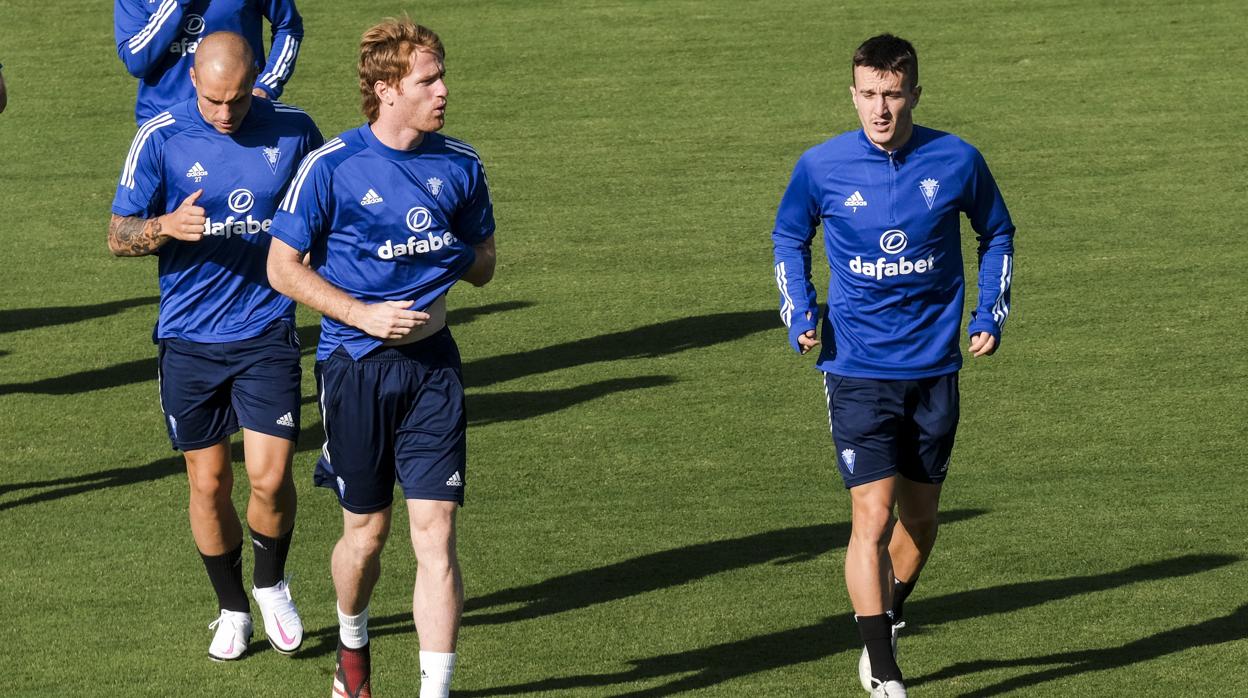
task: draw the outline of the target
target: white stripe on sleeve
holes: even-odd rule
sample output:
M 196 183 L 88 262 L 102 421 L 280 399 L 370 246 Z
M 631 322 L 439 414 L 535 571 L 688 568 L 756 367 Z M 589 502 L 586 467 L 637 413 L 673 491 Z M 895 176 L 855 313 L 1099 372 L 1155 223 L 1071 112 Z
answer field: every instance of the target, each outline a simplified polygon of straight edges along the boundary
M 135 173 L 140 155 L 146 142 L 155 131 L 165 126 L 175 123 L 174 119 L 169 112 L 162 112 L 147 122 L 140 128 L 133 141 L 123 167 L 120 184 L 131 189 L 135 187 Z
M 993 317 L 999 328 L 1003 327 L 1009 315 L 1009 307 L 1006 301 L 1006 295 L 1010 288 L 1012 277 L 1012 260 L 1010 255 L 1003 255 L 1003 265 L 999 282 L 998 295 L 993 306 Z
M 259 81 L 275 90 L 280 82 L 286 79 L 297 55 L 299 42 L 291 36 L 287 36 L 282 49 L 272 71 L 265 74 Z
M 778 286 L 784 300 L 780 312 L 781 317 L 786 327 L 791 326 L 792 315 L 795 307 L 787 287 L 787 279 L 785 263 L 780 262 L 775 265 L 776 281 Z
M 169 18 L 177 7 L 177 0 L 164 0 L 155 13 L 150 18 L 143 30 L 129 40 L 128 45 L 132 54 L 139 53 L 157 34 L 163 25 Z
M 315 162 L 322 157 L 346 146 L 340 138 L 334 138 L 321 147 L 306 156 L 299 168 L 284 198 L 278 208 L 289 213 L 294 214 L 296 210 L 299 195 L 302 187 Z

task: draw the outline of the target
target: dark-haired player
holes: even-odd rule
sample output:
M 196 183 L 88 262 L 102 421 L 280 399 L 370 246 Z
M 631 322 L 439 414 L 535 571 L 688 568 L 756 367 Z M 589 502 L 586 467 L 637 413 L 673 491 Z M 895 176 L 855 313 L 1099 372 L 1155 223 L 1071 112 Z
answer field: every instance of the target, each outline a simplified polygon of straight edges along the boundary
M 913 124 L 912 113 L 920 98 L 917 55 L 911 43 L 886 33 L 866 40 L 853 55 L 851 95 L 862 127 L 807 150 L 799 159 L 779 207 L 773 232 L 775 275 L 780 291 L 781 314 L 794 350 L 804 354 L 820 344 L 815 331 L 820 311 L 810 278 L 811 244 L 817 225 L 823 224 L 826 256 L 831 272 L 817 367 L 823 370 L 836 460 L 852 501 L 852 532 L 846 555 L 846 582 L 865 648 L 859 671 L 863 687 L 877 697 L 906 695 L 894 650 L 902 609 L 936 540 L 938 501 L 950 460 L 959 413 L 958 372 L 963 362 L 959 347 L 964 291 L 959 215 L 966 214 L 979 240 L 978 299 L 969 324 L 969 353 L 988 357 L 997 349 L 1009 311 L 1014 228 L 1003 200 L 980 152 L 954 135 Z

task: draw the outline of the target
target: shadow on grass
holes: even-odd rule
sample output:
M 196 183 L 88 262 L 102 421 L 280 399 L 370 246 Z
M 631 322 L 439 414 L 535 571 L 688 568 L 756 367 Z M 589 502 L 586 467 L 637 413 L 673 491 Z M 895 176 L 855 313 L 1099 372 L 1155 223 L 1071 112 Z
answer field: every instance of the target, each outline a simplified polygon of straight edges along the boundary
M 779 326 L 774 311 L 745 311 L 720 313 L 677 319 L 536 349 L 474 360 L 464 366 L 466 382 L 471 386 L 486 386 L 522 377 L 595 363 L 663 356 L 731 341 Z
M 0 503 L 0 512 L 25 505 L 51 501 L 79 494 L 90 493 L 105 489 L 158 480 L 186 472 L 183 456 L 179 454 L 156 460 L 142 466 L 116 468 L 70 477 L 10 484 L 0 484 L 0 495 L 21 490 L 52 488 L 48 490 L 9 501 Z M 242 446 L 241 439 L 232 444 L 232 456 L 236 461 L 242 459 Z
M 4 333 L 72 323 L 111 315 L 130 308 L 154 304 L 159 301 L 159 295 L 142 297 L 81 306 L 65 306 L 0 310 L 0 333 Z
M 574 675 L 486 689 L 457 691 L 455 695 L 476 697 L 601 688 L 642 681 L 669 680 L 660 686 L 613 694 L 633 698 L 663 696 L 710 687 L 737 678 L 807 662 L 861 648 L 858 636 L 848 613 L 807 626 L 688 651 L 632 660 L 630 670 L 611 673 Z M 992 615 L 1141 582 L 1198 574 L 1236 562 L 1239 558 L 1223 555 L 1188 555 L 1097 575 L 1000 586 L 909 602 L 907 618 L 918 618 L 931 625 L 987 615 Z M 1242 609 L 1230 616 L 1175 632 L 1173 637 L 1156 637 L 1109 651 L 1113 659 L 1125 665 L 1150 658 L 1148 652 L 1186 645 L 1192 633 L 1211 632 L 1227 641 L 1245 635 Z M 949 616 L 937 615 L 952 610 Z M 1137 658 L 1131 653 L 1141 651 Z
M 912 686 L 960 677 L 987 670 L 1034 666 L 1051 667 L 1012 678 L 962 694 L 966 698 L 993 696 L 1020 691 L 1043 683 L 1084 673 L 1117 669 L 1193 648 L 1228 643 L 1248 639 L 1248 603 L 1224 616 L 1168 630 L 1115 647 L 1064 652 L 1012 660 L 984 660 L 958 663 L 934 673 L 922 676 L 906 683 Z
M 770 328 L 775 324 L 771 310 L 736 313 L 724 313 L 679 319 L 538 349 L 471 361 L 463 367 L 469 387 L 480 387 L 518 378 L 592 363 L 660 356 L 734 340 Z M 156 377 L 156 358 L 150 357 L 103 368 L 76 372 L 62 376 L 21 383 L 0 384 L 0 396 L 18 393 L 57 395 L 77 394 L 152 380 Z M 463 324 L 485 315 L 526 307 L 526 302 L 514 301 L 452 311 L 447 314 L 452 321 Z M 297 329 L 305 352 L 311 352 L 319 335 L 319 325 Z
M 555 577 L 539 583 L 466 599 L 463 626 L 488 625 L 533 619 L 589 607 L 693 582 L 713 575 L 763 564 L 780 566 L 809 560 L 845 545 L 849 532 L 848 522 L 794 527 L 742 537 L 687 546 L 645 555 L 606 566 Z M 369 619 L 369 637 L 415 631 L 408 613 Z M 336 649 L 337 627 L 317 632 L 318 645 L 305 651 L 312 656 L 331 653 Z M 948 523 L 966 520 L 986 513 L 981 510 L 953 510 L 942 514 L 942 520 Z M 493 607 L 515 607 L 503 611 L 487 612 Z
M 555 577 L 533 585 L 510 589 L 466 600 L 464 626 L 505 623 L 542 617 L 633 596 L 641 593 L 682 585 L 713 574 L 766 563 L 778 565 L 807 561 L 846 544 L 850 532 L 848 522 L 788 528 L 745 537 L 699 544 L 650 554 L 606 566 Z M 981 515 L 982 510 L 952 510 L 941 514 L 942 523 L 954 523 Z M 510 609 L 493 611 L 488 609 L 517 605 Z
M 672 377 L 658 375 L 608 380 L 562 390 L 523 392 L 508 392 L 468 396 L 469 426 L 479 426 L 534 417 L 563 410 L 610 394 L 671 384 L 676 380 Z M 23 505 L 45 502 L 104 489 L 152 481 L 184 472 L 183 457 L 179 454 L 136 467 L 110 469 L 71 477 L 6 484 L 0 482 L 0 495 L 26 489 L 48 489 L 43 492 L 0 503 L 0 512 Z M 319 450 L 325 439 L 322 423 L 318 423 L 302 429 L 296 447 L 296 453 Z M 241 437 L 236 436 L 232 438 L 233 459 L 237 462 L 243 459 Z M 303 399 L 305 404 L 316 402 L 314 396 Z

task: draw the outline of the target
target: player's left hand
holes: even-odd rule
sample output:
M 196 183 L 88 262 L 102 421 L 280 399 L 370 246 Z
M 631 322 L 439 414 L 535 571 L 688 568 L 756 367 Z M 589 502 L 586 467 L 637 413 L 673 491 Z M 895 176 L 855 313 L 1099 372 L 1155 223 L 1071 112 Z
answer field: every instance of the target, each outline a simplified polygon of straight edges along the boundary
M 254 87 L 252 92 L 252 96 L 262 98 L 268 100 L 270 98 L 267 92 L 262 89 L 258 87 Z
M 997 345 L 997 341 L 995 337 L 989 333 L 985 332 L 980 332 L 972 336 L 970 342 L 969 350 L 974 357 L 986 356 L 991 355 L 996 351 Z

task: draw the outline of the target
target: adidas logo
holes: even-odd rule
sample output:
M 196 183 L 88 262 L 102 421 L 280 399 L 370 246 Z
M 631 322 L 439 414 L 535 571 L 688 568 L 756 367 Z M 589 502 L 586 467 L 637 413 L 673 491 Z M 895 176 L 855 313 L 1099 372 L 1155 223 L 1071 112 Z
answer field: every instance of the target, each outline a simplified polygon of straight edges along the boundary
M 855 212 L 858 207 L 865 207 L 868 205 L 866 200 L 864 199 L 859 191 L 855 191 L 852 195 L 845 200 L 844 206 L 849 207 Z
M 186 176 L 189 178 L 193 178 L 195 182 L 199 182 L 208 175 L 207 171 L 199 162 L 195 162 L 193 166 L 187 171 Z
M 291 412 L 286 412 L 283 416 L 276 420 L 276 424 L 280 426 L 291 427 L 295 426 L 292 416 Z
M 458 470 L 446 481 L 446 485 L 452 487 L 463 487 L 463 481 Z
M 360 201 L 361 205 L 366 206 L 381 203 L 383 202 L 383 198 L 379 195 L 371 187 Z

